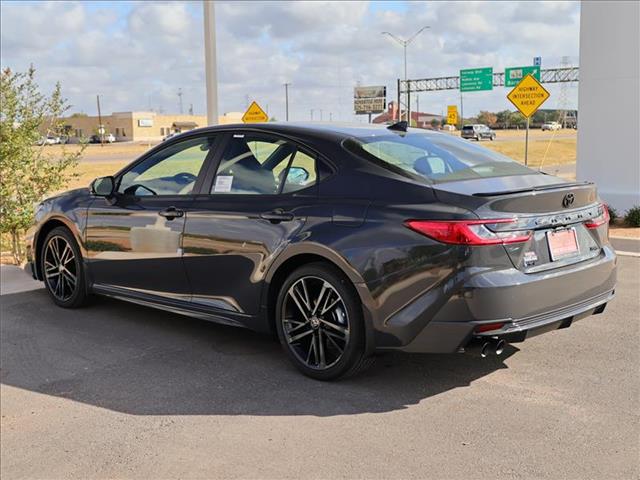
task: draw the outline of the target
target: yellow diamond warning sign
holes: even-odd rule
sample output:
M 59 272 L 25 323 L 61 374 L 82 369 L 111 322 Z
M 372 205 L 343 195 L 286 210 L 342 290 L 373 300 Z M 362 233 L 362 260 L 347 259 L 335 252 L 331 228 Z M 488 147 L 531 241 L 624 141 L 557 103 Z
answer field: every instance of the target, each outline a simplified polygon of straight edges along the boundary
M 268 122 L 268 115 L 264 111 L 257 103 L 258 102 L 253 101 L 247 110 L 242 117 L 242 121 L 245 123 L 253 123 Z
M 522 114 L 527 118 L 531 117 L 545 101 L 549 98 L 550 94 L 531 74 L 527 74 L 509 93 L 507 97 Z

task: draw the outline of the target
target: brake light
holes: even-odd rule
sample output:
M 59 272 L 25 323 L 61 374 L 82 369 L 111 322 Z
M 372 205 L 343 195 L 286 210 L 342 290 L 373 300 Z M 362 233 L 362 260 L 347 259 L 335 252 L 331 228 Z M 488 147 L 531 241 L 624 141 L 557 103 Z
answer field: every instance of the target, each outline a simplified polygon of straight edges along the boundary
M 597 228 L 605 224 L 608 224 L 610 220 L 610 217 L 607 205 L 601 204 L 598 212 L 598 216 L 591 219 L 585 222 L 585 226 L 590 229 Z
M 484 220 L 443 221 L 419 220 L 410 220 L 404 223 L 409 228 L 417 232 L 441 242 L 449 244 L 470 245 L 482 245 L 505 244 L 525 242 L 531 238 L 531 231 L 493 231 L 486 227 L 493 224 L 515 223 L 517 219 L 488 219 Z

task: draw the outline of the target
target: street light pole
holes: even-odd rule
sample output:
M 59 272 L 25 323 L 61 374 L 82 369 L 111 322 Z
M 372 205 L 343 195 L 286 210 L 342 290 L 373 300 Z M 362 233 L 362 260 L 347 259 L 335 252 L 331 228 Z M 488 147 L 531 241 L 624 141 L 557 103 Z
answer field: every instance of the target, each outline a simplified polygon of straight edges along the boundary
M 289 121 L 289 110 L 288 91 L 288 87 L 292 84 L 290 83 L 284 83 L 285 91 L 285 117 L 286 121 Z
M 387 35 L 398 43 L 403 46 L 404 54 L 404 78 L 405 88 L 407 88 L 405 105 L 406 107 L 406 117 L 408 126 L 411 126 L 411 117 L 410 96 L 407 80 L 408 80 L 407 67 L 407 47 L 419 34 L 425 30 L 430 28 L 430 26 L 424 26 L 420 29 L 409 38 L 405 40 L 389 32 L 382 32 L 383 35 Z M 398 105 L 399 110 L 401 105 Z M 398 91 L 398 97 L 400 96 Z M 400 117 L 400 111 L 399 113 L 399 119 Z
M 217 77 L 216 44 L 215 13 L 214 2 L 210 0 L 203 0 L 204 18 L 204 36 L 205 58 L 206 91 L 207 101 L 207 119 L 208 125 L 216 125 L 218 122 L 218 110 Z

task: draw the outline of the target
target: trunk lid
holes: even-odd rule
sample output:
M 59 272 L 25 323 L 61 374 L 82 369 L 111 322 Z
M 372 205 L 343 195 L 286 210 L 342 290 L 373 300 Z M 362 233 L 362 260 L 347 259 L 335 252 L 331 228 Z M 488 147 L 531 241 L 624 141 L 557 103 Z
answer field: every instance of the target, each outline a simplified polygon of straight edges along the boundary
M 580 182 L 569 183 L 559 178 L 541 174 L 475 179 L 437 184 L 433 186 L 436 197 L 443 202 L 471 209 L 482 219 L 497 219 L 514 218 L 515 222 L 490 224 L 486 227 L 495 232 L 518 231 L 531 231 L 531 236 L 527 242 L 504 244 L 505 251 L 516 268 L 531 273 L 572 264 L 598 256 L 607 240 L 606 224 L 601 228 L 588 228 L 587 224 L 603 215 L 603 207 L 598 201 L 596 186 L 592 183 Z

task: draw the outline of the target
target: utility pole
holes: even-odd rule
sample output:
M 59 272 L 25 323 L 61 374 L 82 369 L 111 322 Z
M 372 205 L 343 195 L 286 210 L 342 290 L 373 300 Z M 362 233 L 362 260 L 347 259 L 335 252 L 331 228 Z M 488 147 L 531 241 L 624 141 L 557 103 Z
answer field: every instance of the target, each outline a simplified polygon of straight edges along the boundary
M 179 88 L 177 93 L 179 100 L 179 113 L 182 114 L 183 114 L 183 109 L 182 94 L 183 96 L 182 88 Z
M 409 87 L 407 82 L 408 78 L 407 73 L 407 46 L 423 31 L 430 28 L 429 26 L 424 26 L 420 29 L 409 38 L 405 40 L 389 32 L 382 32 L 382 34 L 391 37 L 395 41 L 400 44 L 403 48 L 404 58 L 404 79 L 406 90 L 406 110 L 407 114 L 406 118 L 410 127 L 410 96 Z
M 464 126 L 463 104 L 463 97 L 461 92 L 460 95 L 460 132 Z
M 332 112 L 329 112 L 329 122 L 332 122 Z
M 310 109 L 310 120 L 313 121 L 314 109 Z
M 285 91 L 285 120 L 289 122 L 289 108 L 288 91 L 288 87 L 292 84 L 290 83 L 284 83 Z
M 207 100 L 207 119 L 208 125 L 216 125 L 218 121 L 217 69 L 216 52 L 215 8 L 214 2 L 209 0 L 203 0 L 204 18 L 204 35 L 205 57 L 206 90 Z
M 193 105 L 191 102 L 189 109 L 189 115 L 193 116 L 194 112 L 193 114 Z
M 100 95 L 96 95 L 97 101 L 98 119 L 99 123 L 98 128 L 98 132 L 100 139 L 101 147 L 105 146 L 104 145 L 104 128 L 102 124 L 101 114 L 100 99 Z

